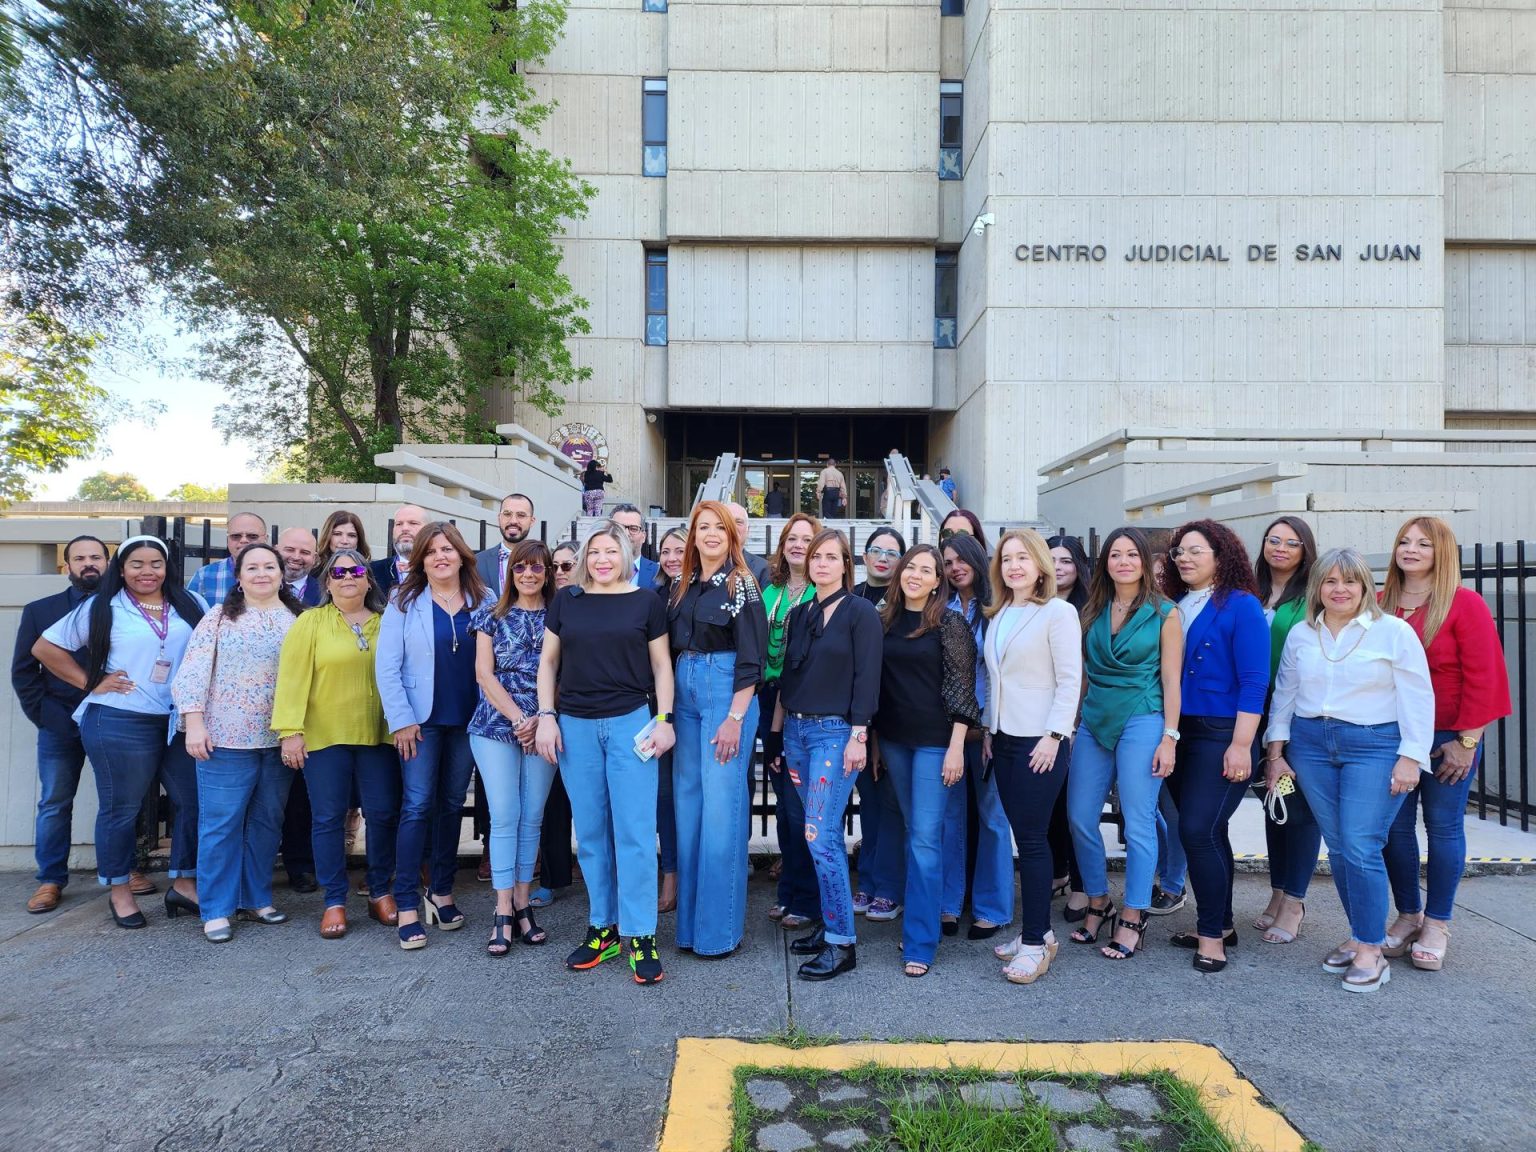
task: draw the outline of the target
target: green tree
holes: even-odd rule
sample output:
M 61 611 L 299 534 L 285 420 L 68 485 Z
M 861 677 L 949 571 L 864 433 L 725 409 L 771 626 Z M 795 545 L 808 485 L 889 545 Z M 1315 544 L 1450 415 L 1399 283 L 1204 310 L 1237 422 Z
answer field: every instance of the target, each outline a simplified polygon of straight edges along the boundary
M 19 278 L 35 298 L 99 305 L 104 277 L 81 271 L 91 261 L 123 259 L 173 296 L 194 328 L 205 334 L 205 371 L 230 396 L 219 425 L 277 455 L 297 445 L 304 478 L 373 479 L 373 454 L 406 440 L 493 440 L 485 405 L 490 388 L 507 387 L 546 411 L 558 411 L 562 389 L 587 374 L 570 357 L 565 340 L 589 329 L 559 261 L 563 222 L 582 215 L 593 190 L 533 139 L 549 108 L 537 101 L 518 64 L 545 56 L 559 35 L 565 12 L 559 0 L 371 0 L 366 5 L 338 0 L 36 0 L 19 21 L 32 66 L 49 81 L 13 84 L 0 105 L 0 124 L 14 121 L 10 194 L 0 188 L 0 220 L 9 223 Z M 107 280 L 125 302 L 140 288 L 132 273 Z
M 95 339 L 75 333 L 39 312 L 19 316 L 0 312 L 0 505 L 27 498 L 31 494 L 30 476 L 59 472 L 73 462 L 91 457 L 97 450 L 101 433 L 112 417 L 108 393 L 88 380 Z
M 168 492 L 165 498 L 170 501 L 199 502 L 225 502 L 228 498 L 228 486 L 206 486 L 192 482 L 184 482 Z
M 78 487 L 74 498 L 78 500 L 99 501 L 152 501 L 153 497 L 147 487 L 130 473 L 113 473 L 102 471 L 85 478 Z

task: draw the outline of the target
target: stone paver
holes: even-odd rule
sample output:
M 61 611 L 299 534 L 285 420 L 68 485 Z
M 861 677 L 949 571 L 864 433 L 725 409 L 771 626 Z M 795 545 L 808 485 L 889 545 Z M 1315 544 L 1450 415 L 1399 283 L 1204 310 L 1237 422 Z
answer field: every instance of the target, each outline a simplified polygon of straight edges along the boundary
M 1163 1110 L 1163 1104 L 1154 1091 L 1142 1084 L 1122 1084 L 1108 1087 L 1102 1093 L 1105 1100 L 1114 1108 L 1131 1114 L 1142 1120 L 1154 1120 Z
M 1085 1124 L 1080 1124 L 1068 1128 L 1064 1134 L 1068 1148 L 1074 1152 L 1118 1152 L 1120 1145 L 1117 1133 Z
M 1023 1109 L 1025 1105 L 1024 1096 L 1015 1083 L 988 1082 L 967 1083 L 959 1088 L 959 1094 L 966 1102 L 974 1106 L 1000 1111 L 1015 1111 Z
M 1161 1125 L 1122 1126 L 1117 1132 L 1122 1141 L 1128 1141 L 1134 1138 L 1138 1138 L 1145 1143 L 1152 1146 L 1156 1146 L 1167 1137 L 1166 1129 Z
M 1057 1113 L 1068 1115 L 1086 1112 L 1092 1110 L 1100 1100 L 1095 1094 L 1070 1087 L 1055 1081 L 1045 1080 L 1029 1082 L 1028 1088 L 1039 1102 Z
M 931 1083 L 921 1083 L 904 1087 L 901 1099 L 914 1105 L 920 1105 L 928 1103 L 941 1094 L 938 1087 Z
M 856 1085 L 844 1083 L 839 1085 L 828 1087 L 821 1087 L 819 1095 L 819 1099 L 822 1104 L 838 1103 L 859 1100 L 864 1100 L 868 1098 L 868 1090 Z
M 815 1147 L 816 1141 L 805 1129 L 794 1123 L 788 1122 L 779 1122 L 763 1128 L 758 1131 L 756 1140 L 757 1146 L 762 1152 L 801 1152 Z
M 833 1148 L 846 1150 L 857 1148 L 867 1142 L 868 1137 L 863 1130 L 855 1127 L 837 1130 L 826 1135 L 823 1139 L 823 1144 Z
M 778 1080 L 762 1079 L 747 1080 L 744 1086 L 745 1092 L 753 1105 L 768 1112 L 781 1113 L 793 1102 L 793 1094 L 788 1086 Z

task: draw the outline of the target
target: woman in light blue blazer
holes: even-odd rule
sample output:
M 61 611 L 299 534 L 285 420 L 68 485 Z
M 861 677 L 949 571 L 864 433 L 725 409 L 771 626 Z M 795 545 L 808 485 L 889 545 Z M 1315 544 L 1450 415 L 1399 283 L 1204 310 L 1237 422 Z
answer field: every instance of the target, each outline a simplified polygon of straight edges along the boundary
M 476 643 L 469 627 L 472 613 L 492 601 L 476 569 L 475 556 L 453 524 L 429 523 L 416 538 L 407 575 L 394 592 L 382 618 L 377 641 L 376 674 L 386 719 L 402 763 L 403 798 L 398 828 L 395 885 L 400 946 L 411 951 L 428 943 L 421 915 L 445 931 L 461 927 L 466 919 L 452 899 L 462 810 L 473 762 L 466 728 L 479 700 L 475 674 Z M 420 871 L 430 844 L 431 852 L 430 893 L 421 901 Z

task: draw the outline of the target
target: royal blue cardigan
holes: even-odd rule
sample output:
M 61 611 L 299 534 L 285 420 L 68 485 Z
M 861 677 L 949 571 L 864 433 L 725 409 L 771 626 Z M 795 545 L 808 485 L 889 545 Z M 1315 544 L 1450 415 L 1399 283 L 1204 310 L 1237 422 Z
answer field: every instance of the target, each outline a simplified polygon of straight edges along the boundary
M 1270 630 L 1258 598 L 1244 591 L 1217 592 L 1196 618 L 1186 637 L 1181 684 L 1181 715 L 1192 716 L 1233 717 L 1240 712 L 1263 714 L 1270 674 Z

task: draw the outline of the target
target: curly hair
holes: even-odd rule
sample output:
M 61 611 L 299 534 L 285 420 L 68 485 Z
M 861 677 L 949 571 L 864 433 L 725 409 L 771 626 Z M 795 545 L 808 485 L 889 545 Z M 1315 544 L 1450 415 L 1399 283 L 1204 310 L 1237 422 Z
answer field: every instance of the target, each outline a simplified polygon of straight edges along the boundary
M 1257 587 L 1252 565 L 1242 541 L 1230 528 L 1211 519 L 1200 519 L 1183 524 L 1175 530 L 1169 548 L 1170 553 L 1179 548 L 1184 536 L 1197 531 L 1208 541 L 1215 555 L 1216 569 L 1214 584 L 1216 599 L 1220 600 L 1233 591 L 1242 591 L 1257 596 Z M 1170 562 L 1164 566 L 1161 576 L 1162 591 L 1169 599 L 1177 601 L 1189 591 L 1175 563 Z

